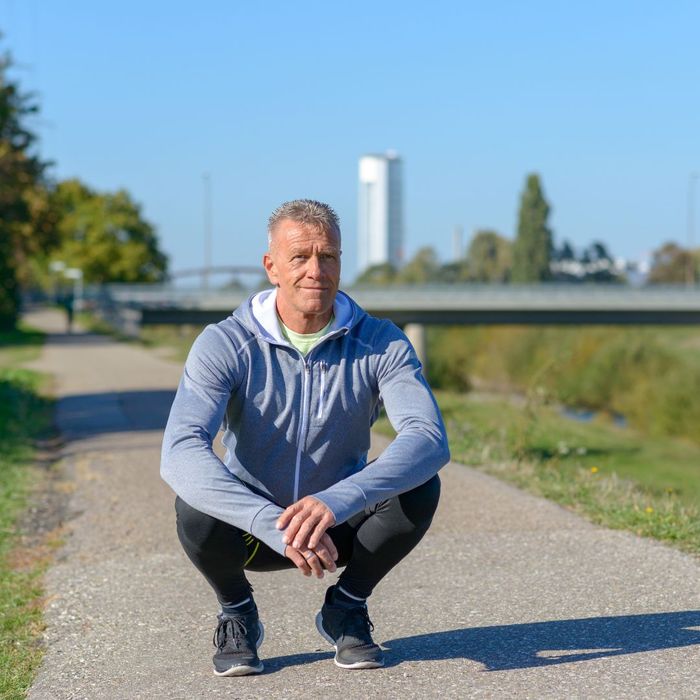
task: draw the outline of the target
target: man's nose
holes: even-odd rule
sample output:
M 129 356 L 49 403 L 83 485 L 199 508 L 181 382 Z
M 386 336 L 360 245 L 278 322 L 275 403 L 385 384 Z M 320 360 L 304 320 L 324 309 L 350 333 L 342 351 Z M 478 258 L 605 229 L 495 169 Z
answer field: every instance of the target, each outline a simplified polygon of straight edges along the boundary
M 322 274 L 321 265 L 319 258 L 315 255 L 311 255 L 308 260 L 306 271 L 308 276 L 315 278 L 319 278 Z

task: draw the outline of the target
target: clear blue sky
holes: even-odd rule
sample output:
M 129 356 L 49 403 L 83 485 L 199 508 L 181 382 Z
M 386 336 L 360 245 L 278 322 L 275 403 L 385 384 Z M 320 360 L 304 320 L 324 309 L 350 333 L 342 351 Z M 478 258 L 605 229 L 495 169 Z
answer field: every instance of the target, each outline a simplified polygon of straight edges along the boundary
M 56 177 L 78 177 L 97 189 L 127 188 L 143 206 L 146 217 L 155 224 L 175 270 L 203 262 L 203 172 L 212 173 L 214 256 L 221 263 L 257 264 L 265 249 L 265 220 L 276 204 L 293 197 L 313 197 L 335 206 L 343 222 L 345 281 L 356 274 L 357 158 L 364 153 L 396 149 L 404 157 L 406 242 L 408 256 L 427 243 L 435 247 L 443 261 L 451 258 L 453 226 L 462 224 L 466 240 L 475 228 L 488 227 L 513 237 L 519 197 L 527 172 L 539 171 L 552 209 L 551 224 L 558 242 L 567 237 L 578 247 L 602 238 L 616 255 L 639 257 L 670 238 L 685 244 L 688 178 L 700 168 L 700 4 L 694 0 L 565 3 L 512 0 L 492 3 L 438 0 L 414 4 L 395 1 L 241 3 L 220 0 L 99 3 L 92 0 L 0 0 L 0 27 L 19 67 L 13 75 L 40 96 L 42 154 L 56 162 Z M 696 231 L 700 239 L 700 190 Z

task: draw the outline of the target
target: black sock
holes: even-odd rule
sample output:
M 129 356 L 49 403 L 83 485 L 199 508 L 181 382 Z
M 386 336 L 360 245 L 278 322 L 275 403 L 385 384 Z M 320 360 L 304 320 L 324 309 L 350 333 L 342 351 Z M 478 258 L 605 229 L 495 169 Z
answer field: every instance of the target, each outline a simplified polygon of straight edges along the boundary
M 340 584 L 336 584 L 333 588 L 332 600 L 336 604 L 349 607 L 363 606 L 366 605 L 366 599 L 356 595 L 352 592 L 348 591 Z
M 228 616 L 244 614 L 251 612 L 256 607 L 253 598 L 249 594 L 245 599 L 241 600 L 236 603 L 222 603 L 221 606 L 223 616 Z

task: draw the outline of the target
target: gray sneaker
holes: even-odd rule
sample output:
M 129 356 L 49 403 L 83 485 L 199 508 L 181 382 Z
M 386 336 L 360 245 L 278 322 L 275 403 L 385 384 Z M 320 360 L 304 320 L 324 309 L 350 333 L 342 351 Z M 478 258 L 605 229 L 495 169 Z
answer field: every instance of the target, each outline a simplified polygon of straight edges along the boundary
M 253 604 L 252 609 L 244 613 L 233 615 L 219 614 L 217 628 L 214 634 L 213 642 L 217 649 L 213 657 L 215 676 L 239 676 L 263 672 L 263 665 L 258 656 L 257 651 L 264 639 L 264 628 L 258 617 L 257 607 Z
M 371 631 L 375 628 L 369 618 L 366 605 L 348 606 L 333 603 L 333 586 L 327 590 L 324 605 L 316 617 L 316 626 L 320 634 L 335 647 L 336 652 L 334 661 L 337 666 L 348 669 L 363 669 L 380 667 L 384 665 L 383 653 L 380 647 L 372 641 Z

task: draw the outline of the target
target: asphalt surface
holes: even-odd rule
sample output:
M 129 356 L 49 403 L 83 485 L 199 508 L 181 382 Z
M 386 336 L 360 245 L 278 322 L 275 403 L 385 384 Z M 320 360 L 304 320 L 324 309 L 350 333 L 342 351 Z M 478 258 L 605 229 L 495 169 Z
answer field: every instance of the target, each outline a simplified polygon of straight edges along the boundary
M 158 475 L 161 434 L 182 367 L 149 351 L 89 334 L 64 335 L 62 317 L 52 312 L 33 313 L 27 321 L 52 333 L 36 367 L 55 376 L 58 426 L 65 440 L 60 453 L 64 489 L 69 495 L 66 541 L 47 575 L 46 657 L 29 696 L 32 700 L 99 698 L 297 698 L 301 697 L 386 698 L 700 698 L 700 561 L 657 543 L 593 526 L 567 511 L 461 465 L 449 464 L 443 471 L 443 497 L 433 527 L 419 547 L 381 583 L 369 603 L 376 639 L 386 647 L 387 668 L 351 672 L 334 667 L 331 650 L 314 629 L 314 617 L 330 579 L 310 580 L 295 571 L 250 575 L 267 636 L 260 651 L 266 672 L 255 677 L 215 678 L 211 671 L 212 637 L 217 609 L 214 596 L 181 550 L 174 531 L 173 495 Z

